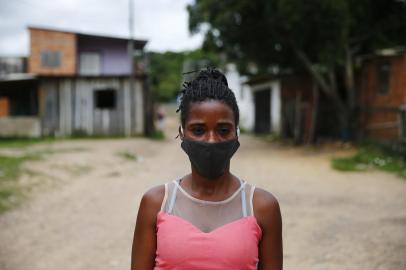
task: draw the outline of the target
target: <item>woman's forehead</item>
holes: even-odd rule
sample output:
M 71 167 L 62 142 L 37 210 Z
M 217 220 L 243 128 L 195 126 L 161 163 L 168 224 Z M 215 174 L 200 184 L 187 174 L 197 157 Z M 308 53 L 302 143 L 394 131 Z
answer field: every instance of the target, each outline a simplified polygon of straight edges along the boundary
M 226 122 L 230 121 L 234 124 L 234 113 L 232 109 L 226 104 L 220 101 L 216 100 L 205 100 L 207 101 L 195 102 L 190 104 L 189 110 L 186 121 L 226 121 Z

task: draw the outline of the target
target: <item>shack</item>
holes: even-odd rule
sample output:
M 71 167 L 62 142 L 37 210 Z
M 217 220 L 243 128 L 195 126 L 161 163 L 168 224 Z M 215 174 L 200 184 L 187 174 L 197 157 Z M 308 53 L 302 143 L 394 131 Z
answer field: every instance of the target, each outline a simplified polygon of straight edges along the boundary
M 392 141 L 406 143 L 406 51 L 403 49 L 386 49 L 372 55 L 364 56 L 360 59 L 361 67 L 358 83 L 359 90 L 360 118 L 360 130 L 362 138 L 369 138 L 382 141 Z
M 28 58 L 28 74 L 8 74 L 0 78 L 0 136 L 67 136 L 76 134 L 85 135 L 133 135 L 143 133 L 145 117 L 144 108 L 144 100 L 147 83 L 145 72 L 142 68 L 142 63 L 134 63 L 133 58 L 128 51 L 130 40 L 123 38 L 102 36 L 34 27 L 29 27 L 30 43 L 30 54 Z M 135 40 L 134 45 L 137 55 L 141 54 L 147 41 L 143 40 Z M 130 75 L 136 79 L 131 84 Z M 32 123 L 27 126 L 26 121 Z M 24 124 L 19 123 L 24 119 Z

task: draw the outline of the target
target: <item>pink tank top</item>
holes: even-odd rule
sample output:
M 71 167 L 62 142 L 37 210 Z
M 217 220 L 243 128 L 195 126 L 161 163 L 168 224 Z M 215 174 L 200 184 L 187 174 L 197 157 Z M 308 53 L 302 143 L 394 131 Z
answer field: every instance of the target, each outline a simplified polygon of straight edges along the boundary
M 254 215 L 252 202 L 255 186 L 247 188 L 248 184 L 240 179 L 241 186 L 232 196 L 222 201 L 205 201 L 192 197 L 179 185 L 180 180 L 165 184 L 165 194 L 161 209 L 157 216 L 157 244 L 155 264 L 155 270 L 204 270 L 222 270 L 226 269 L 241 270 L 257 269 L 258 261 L 258 246 L 262 233 Z

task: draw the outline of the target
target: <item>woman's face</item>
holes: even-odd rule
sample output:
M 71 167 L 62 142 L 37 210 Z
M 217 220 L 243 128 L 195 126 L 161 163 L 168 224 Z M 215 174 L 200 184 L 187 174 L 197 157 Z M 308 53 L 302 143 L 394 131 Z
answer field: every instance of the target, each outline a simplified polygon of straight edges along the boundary
M 190 104 L 189 111 L 185 121 L 184 136 L 187 139 L 198 141 L 202 141 L 211 143 L 225 141 L 233 139 L 236 137 L 236 129 L 233 110 L 229 106 L 222 102 L 217 100 L 209 100 L 201 102 L 195 102 Z

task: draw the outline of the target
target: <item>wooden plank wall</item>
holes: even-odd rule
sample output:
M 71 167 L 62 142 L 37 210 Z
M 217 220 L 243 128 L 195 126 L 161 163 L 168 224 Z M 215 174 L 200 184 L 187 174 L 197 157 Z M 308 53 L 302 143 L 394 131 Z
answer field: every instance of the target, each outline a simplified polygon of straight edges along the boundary
M 125 106 L 124 91 L 129 89 L 129 79 L 116 77 L 110 78 L 103 77 L 99 78 L 79 77 L 81 78 L 60 78 L 56 79 L 46 78 L 41 81 L 41 87 L 44 97 L 44 108 L 42 108 L 43 135 L 47 135 L 68 136 L 73 134 L 90 135 L 125 135 L 124 106 Z M 130 93 L 130 125 L 131 135 L 139 134 L 143 132 L 143 96 L 142 89 L 143 85 L 140 81 L 136 81 L 134 89 Z M 116 107 L 113 109 L 101 109 L 96 107 L 94 95 L 94 90 L 116 89 Z
M 119 79 L 98 79 L 100 80 L 95 80 L 90 83 L 90 85 L 88 81 L 83 81 L 83 88 L 90 92 L 90 96 L 94 103 L 94 96 L 93 92 L 96 90 L 100 90 L 109 88 L 116 89 L 116 109 L 99 109 L 95 108 L 95 103 L 90 109 L 92 116 L 93 120 L 89 121 L 88 125 L 93 125 L 93 134 L 106 135 L 123 135 L 124 131 L 123 112 L 123 89 Z
M 48 136 L 53 135 L 58 135 L 59 127 L 59 87 L 57 79 L 48 79 L 46 80 L 41 80 L 41 88 L 43 92 L 43 96 L 44 100 L 43 105 L 45 107 L 41 108 L 42 113 L 41 117 L 42 135 Z
M 143 83 L 140 81 L 136 81 L 135 85 L 134 94 L 134 99 L 131 104 L 134 104 L 133 108 L 136 108 L 133 112 L 132 119 L 133 119 L 132 124 L 132 134 L 139 134 L 143 133 L 144 129 L 144 102 L 143 87 Z

